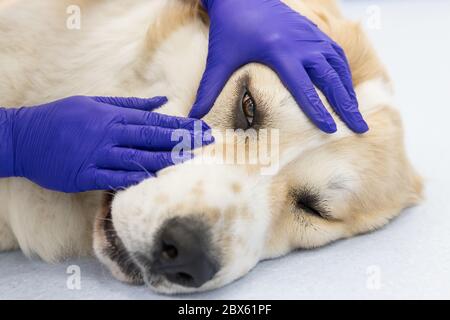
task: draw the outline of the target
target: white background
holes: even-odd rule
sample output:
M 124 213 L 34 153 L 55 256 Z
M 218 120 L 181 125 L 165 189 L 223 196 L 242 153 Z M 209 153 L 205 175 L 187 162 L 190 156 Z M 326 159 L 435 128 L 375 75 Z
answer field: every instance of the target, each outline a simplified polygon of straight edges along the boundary
M 450 1 L 364 1 L 343 1 L 343 7 L 346 14 L 366 24 L 369 5 L 377 5 L 381 11 L 381 30 L 372 29 L 368 31 L 393 78 L 396 86 L 398 105 L 404 117 L 408 153 L 416 167 L 426 180 L 426 199 L 423 205 L 405 211 L 400 217 L 378 232 L 338 242 L 323 248 L 311 251 L 298 251 L 284 258 L 261 263 L 246 277 L 224 288 L 205 294 L 177 297 L 200 299 L 253 299 L 376 298 L 450 298 L 450 175 L 448 166 L 450 161 Z M 0 254 L 0 298 L 119 299 L 164 299 L 169 297 L 155 295 L 144 287 L 131 287 L 118 282 L 94 259 L 75 260 L 61 265 L 48 265 L 38 261 L 30 261 L 19 252 Z M 81 267 L 81 290 L 69 290 L 66 285 L 67 277 L 66 268 L 73 263 Z

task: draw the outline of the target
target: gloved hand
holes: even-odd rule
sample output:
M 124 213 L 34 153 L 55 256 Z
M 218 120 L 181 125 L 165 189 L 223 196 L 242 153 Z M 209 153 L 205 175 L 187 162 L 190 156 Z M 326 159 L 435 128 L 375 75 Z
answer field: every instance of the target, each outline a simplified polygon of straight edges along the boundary
M 186 129 L 193 135 L 194 124 L 197 120 L 166 116 L 158 113 L 148 112 L 166 103 L 167 99 L 163 97 L 148 99 L 75 96 L 41 106 L 17 109 L 0 109 L 0 130 L 2 145 L 0 149 L 0 177 L 24 177 L 48 189 L 65 192 L 79 192 L 92 190 L 115 189 L 135 184 L 164 168 L 173 164 L 171 150 L 180 141 L 172 141 L 171 133 L 176 129 Z M 202 121 L 202 130 L 210 129 Z
M 352 82 L 352 78 L 348 62 L 342 48 L 333 41 L 308 19 L 294 11 L 278 0 L 202 0 L 209 14 L 211 23 L 207 66 L 190 117 L 200 118 L 209 112 L 228 79 L 236 69 L 250 62 L 257 62 L 267 65 L 276 72 L 310 120 L 327 133 L 336 132 L 336 125 L 333 119 L 320 100 L 314 87 L 313 83 L 323 92 L 336 112 L 350 129 L 358 133 L 366 132 L 368 127 L 358 109 L 358 105 Z

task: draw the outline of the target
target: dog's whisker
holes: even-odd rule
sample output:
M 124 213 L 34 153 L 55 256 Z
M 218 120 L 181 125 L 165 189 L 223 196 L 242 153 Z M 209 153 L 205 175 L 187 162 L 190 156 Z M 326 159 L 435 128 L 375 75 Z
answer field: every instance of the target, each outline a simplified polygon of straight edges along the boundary
M 136 161 L 131 161 L 138 166 L 145 172 L 146 172 L 149 178 L 154 176 L 143 166 L 143 165 Z

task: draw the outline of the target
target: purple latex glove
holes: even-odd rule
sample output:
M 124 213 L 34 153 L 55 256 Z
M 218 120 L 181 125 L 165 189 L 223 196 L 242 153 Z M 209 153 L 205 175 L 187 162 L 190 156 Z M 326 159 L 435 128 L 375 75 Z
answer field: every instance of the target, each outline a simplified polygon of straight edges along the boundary
M 323 92 L 336 112 L 351 130 L 358 133 L 366 132 L 368 127 L 358 109 L 358 104 L 353 87 L 350 68 L 342 48 L 325 34 L 313 23 L 278 0 L 202 0 L 211 20 L 209 46 L 207 65 L 190 117 L 200 118 L 209 112 L 228 79 L 236 69 L 250 62 L 259 62 L 272 68 L 290 91 L 299 105 L 312 122 L 325 132 L 332 133 L 336 131 L 335 122 L 320 100 L 313 83 Z
M 199 120 L 167 116 L 149 111 L 159 107 L 168 101 L 164 96 L 150 99 L 75 96 L 44 105 L 29 108 L 13 109 L 0 109 L 0 177 L 24 177 L 48 189 L 64 192 L 80 192 L 92 190 L 114 189 L 133 185 L 152 175 L 162 169 L 173 164 L 171 150 L 180 141 L 172 141 L 172 132 L 177 129 L 186 129 L 194 135 L 194 123 Z M 202 130 L 210 129 L 202 121 Z

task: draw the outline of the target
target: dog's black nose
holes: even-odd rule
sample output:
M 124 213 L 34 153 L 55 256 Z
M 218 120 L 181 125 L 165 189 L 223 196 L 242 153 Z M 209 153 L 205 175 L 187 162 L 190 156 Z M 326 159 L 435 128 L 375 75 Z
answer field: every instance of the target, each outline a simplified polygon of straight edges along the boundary
M 209 231 L 205 225 L 199 221 L 193 218 L 173 218 L 164 224 L 156 239 L 156 249 L 153 255 L 153 263 L 151 269 L 152 272 L 164 275 L 170 282 L 189 287 L 199 287 L 211 279 L 217 272 L 219 268 L 210 246 L 210 240 Z

